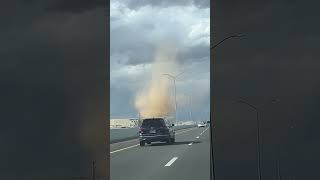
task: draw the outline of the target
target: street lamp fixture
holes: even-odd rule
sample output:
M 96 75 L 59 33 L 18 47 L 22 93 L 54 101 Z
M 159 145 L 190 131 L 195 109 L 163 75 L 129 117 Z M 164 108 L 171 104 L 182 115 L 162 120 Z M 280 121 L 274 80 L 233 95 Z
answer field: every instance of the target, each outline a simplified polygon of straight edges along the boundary
M 210 49 L 213 49 L 217 47 L 225 41 L 232 38 L 238 38 L 246 36 L 244 34 L 240 34 L 238 35 L 232 35 L 225 38 L 216 44 L 210 47 Z

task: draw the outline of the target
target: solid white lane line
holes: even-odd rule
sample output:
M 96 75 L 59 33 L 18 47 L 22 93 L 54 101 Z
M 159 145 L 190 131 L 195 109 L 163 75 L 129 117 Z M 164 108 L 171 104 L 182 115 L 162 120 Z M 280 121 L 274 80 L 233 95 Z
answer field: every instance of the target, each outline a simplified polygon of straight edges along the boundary
M 141 144 L 137 144 L 135 145 L 134 145 L 120 149 L 110 152 L 110 154 L 114 153 L 125 150 L 131 148 L 135 147 L 140 145 Z
M 200 136 L 206 131 L 210 128 L 209 127 L 206 129 L 201 133 L 199 133 L 201 134 L 195 138 L 199 139 L 199 136 Z
M 190 146 L 194 143 L 192 142 L 188 144 Z
M 140 145 L 141 144 L 137 144 L 135 145 L 134 145 L 123 148 L 110 152 L 110 154 L 111 154 L 122 151 L 128 149 L 135 147 Z M 191 129 L 183 131 L 179 131 L 178 133 L 175 134 L 180 134 L 185 132 L 193 130 L 195 128 L 191 128 Z
M 171 166 L 178 158 L 179 157 L 174 157 L 164 166 L 166 167 L 167 166 Z
M 186 132 L 193 130 L 193 128 L 188 130 L 176 132 L 176 134 L 180 134 Z

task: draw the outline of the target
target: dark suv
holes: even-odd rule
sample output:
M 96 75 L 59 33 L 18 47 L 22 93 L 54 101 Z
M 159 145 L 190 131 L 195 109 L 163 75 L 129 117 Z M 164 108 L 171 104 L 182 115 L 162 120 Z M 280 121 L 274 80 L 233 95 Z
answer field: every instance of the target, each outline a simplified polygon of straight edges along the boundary
M 139 136 L 140 146 L 144 146 L 146 144 L 144 143 L 151 144 L 151 142 L 165 142 L 170 143 L 175 142 L 175 132 L 174 127 L 173 129 L 174 124 L 169 124 L 169 121 L 168 121 L 163 118 L 150 118 L 142 120 L 142 124 L 139 129 Z

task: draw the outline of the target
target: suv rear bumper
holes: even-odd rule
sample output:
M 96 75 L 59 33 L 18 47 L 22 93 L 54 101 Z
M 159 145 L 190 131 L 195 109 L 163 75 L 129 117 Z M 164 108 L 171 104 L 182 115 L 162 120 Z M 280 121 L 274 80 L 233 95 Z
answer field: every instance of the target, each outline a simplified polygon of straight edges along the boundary
M 170 140 L 168 139 L 172 137 L 169 135 L 140 135 L 139 138 L 140 141 L 153 142 L 161 141 L 165 141 Z

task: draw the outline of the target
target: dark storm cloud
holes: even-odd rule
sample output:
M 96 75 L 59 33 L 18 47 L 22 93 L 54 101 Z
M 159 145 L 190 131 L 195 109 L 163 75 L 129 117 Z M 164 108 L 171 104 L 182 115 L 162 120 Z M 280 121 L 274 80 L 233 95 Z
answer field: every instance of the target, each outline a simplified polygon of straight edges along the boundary
M 209 45 L 201 44 L 197 45 L 193 45 L 195 46 L 185 48 L 181 50 L 178 54 L 178 58 L 177 58 L 179 62 L 183 63 L 187 63 L 189 62 L 193 63 L 199 61 L 207 60 L 209 58 L 210 54 L 210 52 Z
M 97 167 L 101 174 L 102 162 L 96 157 L 102 157 L 104 153 L 103 125 L 106 101 L 104 84 L 106 77 L 105 53 L 106 49 L 106 31 L 104 9 L 92 9 L 83 13 L 71 14 L 53 13 L 45 10 L 53 1 L 29 1 L 21 2 L 9 1 L 1 7 L 1 18 L 6 20 L 0 25 L 1 53 L 0 79 L 1 83 L 0 93 L 2 94 L 1 103 L 1 128 L 0 155 L 3 162 L 0 166 L 0 179 L 48 179 L 52 177 L 88 176 L 92 159 L 97 159 Z
M 147 43 L 143 42 L 139 44 L 135 44 L 134 46 L 130 46 L 130 41 L 128 41 L 128 45 L 121 47 L 124 47 L 124 49 L 120 49 L 117 51 L 113 51 L 119 53 L 123 56 L 127 56 L 127 61 L 122 63 L 124 65 L 137 65 L 141 64 L 150 63 L 154 60 L 154 53 L 156 48 L 154 44 Z M 181 63 L 182 64 L 191 63 L 195 63 L 201 61 L 210 59 L 209 58 L 210 54 L 209 45 L 199 44 L 199 45 L 195 45 L 191 47 L 182 47 L 179 52 L 178 50 L 177 58 L 177 62 Z M 112 51 L 112 47 L 111 50 Z
M 210 0 L 152 0 L 154 1 L 146 0 L 125 0 L 125 1 L 129 8 L 133 9 L 137 9 L 144 6 L 148 5 L 158 7 L 162 7 L 179 6 L 183 6 L 194 5 L 198 7 L 199 8 L 209 8 L 210 4 Z
M 239 2 L 222 0 L 214 2 L 213 37 L 216 42 L 229 35 L 241 33 L 247 34 L 242 38 L 230 39 L 214 50 L 213 61 L 213 75 L 214 111 L 217 124 L 217 152 L 218 156 L 217 163 L 219 178 L 233 179 L 230 175 L 230 170 L 239 177 L 254 178 L 256 167 L 256 157 L 254 153 L 250 153 L 255 147 L 255 113 L 244 105 L 231 103 L 234 98 L 243 97 L 254 104 L 261 105 L 269 101 L 274 97 L 280 98 L 279 104 L 266 106 L 263 115 L 261 115 L 263 131 L 262 135 L 263 147 L 263 178 L 276 179 L 274 162 L 277 158 L 276 153 L 277 144 L 281 141 L 283 172 L 282 177 L 287 179 L 291 175 L 298 179 L 307 177 L 320 178 L 314 171 L 315 162 L 319 160 L 319 156 L 313 149 L 319 149 L 319 114 L 316 109 L 319 109 L 320 83 L 320 66 L 318 46 L 320 25 L 316 22 L 320 15 L 317 9 L 319 3 L 315 1 L 306 3 L 297 1 L 243 1 Z M 241 156 L 247 158 L 238 160 L 235 165 L 231 166 L 234 161 L 228 158 L 236 152 L 231 149 L 243 149 Z M 315 160 L 306 159 L 305 151 L 308 155 Z M 248 144 L 238 143 L 247 140 Z M 230 148 L 230 153 L 224 150 Z
M 110 93 L 113 95 L 111 103 L 111 114 L 124 117 L 128 114 L 128 117 L 132 116 L 131 112 L 134 106 L 130 101 L 127 96 L 134 97 L 138 90 L 145 86 L 148 81 L 149 74 L 152 70 L 152 63 L 155 59 L 155 55 L 159 49 L 159 46 L 165 41 L 173 42 L 176 46 L 178 51 L 176 60 L 179 67 L 175 73 L 188 69 L 185 77 L 186 81 L 178 84 L 178 89 L 189 89 L 191 80 L 201 77 L 206 80 L 199 85 L 209 84 L 208 69 L 207 63 L 209 60 L 209 21 L 209 9 L 201 9 L 196 7 L 189 1 L 180 1 L 178 6 L 176 1 L 111 1 L 111 39 L 110 43 L 111 63 L 111 78 L 114 83 L 111 84 L 111 91 L 117 90 L 117 86 L 121 85 L 123 89 L 127 89 L 128 91 L 123 90 L 116 93 Z M 209 106 L 204 100 L 208 99 L 209 93 L 203 93 L 199 91 L 210 88 L 207 86 L 201 89 L 194 89 L 195 98 L 200 94 L 205 96 L 192 107 L 201 109 Z M 138 78 L 140 82 L 130 83 L 128 81 L 133 81 Z M 133 2 L 134 8 L 130 6 L 130 2 Z M 121 106 L 123 108 L 116 108 Z
M 153 61 L 153 54 L 155 50 L 154 43 L 149 42 L 145 40 L 145 33 L 147 33 L 147 30 L 143 27 L 139 27 L 139 29 L 143 30 L 144 34 L 140 31 L 134 30 L 134 28 L 126 27 L 122 27 L 111 32 L 112 36 L 110 41 L 111 47 L 110 46 L 111 55 L 118 54 L 122 54 L 120 55 L 125 56 L 129 59 L 122 65 L 129 65 L 127 64 L 133 65 L 142 64 Z M 134 36 L 131 34 L 135 34 Z
M 166 11 L 165 9 L 157 10 L 163 13 L 153 16 L 156 10 L 151 9 L 134 11 L 130 10 L 127 14 L 134 14 L 129 16 L 130 15 L 121 14 L 119 9 L 115 8 L 112 13 L 111 28 L 111 55 L 121 54 L 122 56 L 126 56 L 127 60 L 125 65 L 134 65 L 153 62 L 154 54 L 159 45 L 159 43 L 165 39 L 169 39 L 177 43 L 178 51 L 178 61 L 184 63 L 192 61 L 198 61 L 205 57 L 209 57 L 209 44 L 205 41 L 209 39 L 208 25 L 205 22 L 209 23 L 209 17 L 203 16 L 209 13 L 206 11 L 192 10 L 183 15 L 191 17 L 187 19 L 177 17 L 177 19 L 173 21 L 166 20 L 171 16 L 166 13 L 172 13 L 172 11 Z M 181 8 L 173 8 L 177 11 L 181 10 Z M 149 17 L 154 16 L 154 18 Z

